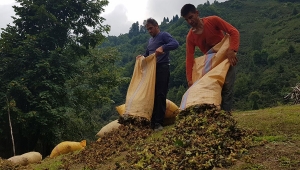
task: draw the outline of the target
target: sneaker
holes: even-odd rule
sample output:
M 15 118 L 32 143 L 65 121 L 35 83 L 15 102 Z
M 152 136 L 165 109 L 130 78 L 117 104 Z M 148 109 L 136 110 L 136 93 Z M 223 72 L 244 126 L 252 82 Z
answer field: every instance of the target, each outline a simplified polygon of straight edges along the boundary
M 154 130 L 155 131 L 159 131 L 163 130 L 163 126 L 161 124 L 157 123 L 155 123 Z

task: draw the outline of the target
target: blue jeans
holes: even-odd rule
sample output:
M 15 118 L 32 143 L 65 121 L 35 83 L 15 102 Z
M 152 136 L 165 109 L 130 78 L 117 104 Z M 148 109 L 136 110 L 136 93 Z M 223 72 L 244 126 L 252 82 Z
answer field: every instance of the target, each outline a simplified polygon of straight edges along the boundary
M 230 111 L 232 110 L 233 100 L 233 92 L 234 84 L 236 77 L 236 70 L 234 66 L 230 66 L 226 76 L 224 84 L 222 89 L 221 96 L 222 96 L 221 109 L 225 111 Z

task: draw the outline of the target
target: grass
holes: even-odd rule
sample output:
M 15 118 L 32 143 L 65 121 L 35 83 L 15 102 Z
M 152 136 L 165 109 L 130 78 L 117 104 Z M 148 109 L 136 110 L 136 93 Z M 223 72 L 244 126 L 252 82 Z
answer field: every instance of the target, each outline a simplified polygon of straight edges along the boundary
M 248 156 L 249 160 L 247 158 L 243 159 L 243 163 L 238 164 L 229 169 L 236 170 L 248 169 L 251 170 L 289 170 L 300 169 L 300 130 L 300 105 L 293 105 L 289 106 L 287 105 L 285 106 L 281 106 L 252 111 L 236 112 L 234 116 L 238 123 L 238 126 L 251 129 L 256 129 L 260 132 L 259 136 L 254 139 L 257 141 L 265 141 L 266 143 L 262 146 L 258 146 L 250 150 L 250 152 Z
M 234 113 L 234 116 L 237 121 L 239 126 L 247 128 L 256 129 L 262 133 L 262 137 L 266 136 L 283 136 L 290 137 L 299 138 L 300 116 L 300 105 L 293 105 L 289 106 L 281 106 L 277 107 L 258 110 L 252 111 L 238 112 Z
M 41 164 L 36 164 L 33 166 L 31 167 L 35 170 L 45 170 L 46 166 L 48 169 L 46 170 L 56 170 L 60 169 L 61 165 L 62 167 L 61 157 L 63 156 L 60 156 L 54 159 L 47 158 L 43 160 Z

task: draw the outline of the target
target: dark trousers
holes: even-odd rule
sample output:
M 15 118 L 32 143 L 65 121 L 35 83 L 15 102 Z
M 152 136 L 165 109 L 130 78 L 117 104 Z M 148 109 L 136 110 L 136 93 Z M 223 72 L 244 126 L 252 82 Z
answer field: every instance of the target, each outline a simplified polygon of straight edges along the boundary
M 221 96 L 222 96 L 221 109 L 225 111 L 230 111 L 232 110 L 233 100 L 233 90 L 234 84 L 236 77 L 236 70 L 234 66 L 230 66 L 225 79 L 225 82 L 222 89 Z
M 152 126 L 156 125 L 154 124 L 157 123 L 163 125 L 164 117 L 165 117 L 166 105 L 166 98 L 168 90 L 169 80 L 170 77 L 169 64 L 157 64 L 156 69 L 156 77 L 155 92 L 154 105 L 152 117 L 151 122 Z

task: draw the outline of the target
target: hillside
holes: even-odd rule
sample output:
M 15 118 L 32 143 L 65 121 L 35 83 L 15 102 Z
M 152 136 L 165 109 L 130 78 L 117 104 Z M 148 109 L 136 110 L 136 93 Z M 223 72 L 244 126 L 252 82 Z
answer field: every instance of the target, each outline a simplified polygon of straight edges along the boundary
M 300 82 L 300 66 L 300 59 L 299 61 L 300 53 L 300 30 L 298 26 L 300 23 L 300 1 L 274 0 L 232 0 L 221 3 L 216 2 L 212 4 L 200 4 L 197 8 L 200 12 L 201 17 L 212 15 L 218 15 L 236 27 L 240 32 L 240 48 L 238 53 L 237 78 L 235 85 L 234 108 L 237 110 L 248 110 L 269 107 L 289 102 L 282 99 L 291 89 L 296 83 Z M 184 19 L 175 15 L 169 22 L 162 22 L 160 25 L 161 30 L 169 32 L 180 44 L 180 48 L 171 53 L 171 72 L 170 89 L 167 97 L 178 105 L 181 101 L 181 97 L 187 87 L 185 73 L 185 38 L 189 28 Z M 147 41 L 150 36 L 145 31 L 139 23 L 134 23 L 127 34 L 109 37 L 100 47 L 113 47 L 119 50 L 119 66 L 124 67 L 123 76 L 130 77 L 133 71 L 134 57 L 139 54 L 143 54 L 146 46 Z M 120 87 L 120 91 L 125 99 L 126 90 L 127 84 Z M 202 55 L 198 50 L 195 58 Z
M 3 168 L 15 170 L 22 169 L 46 170 L 65 169 L 75 170 L 90 169 L 144 169 L 147 164 L 148 168 L 145 169 L 162 169 L 162 167 L 174 167 L 170 169 L 179 169 L 181 163 L 186 169 L 192 169 L 191 165 L 198 166 L 198 169 L 213 169 L 217 170 L 224 169 L 240 170 L 244 169 L 269 170 L 291 170 L 300 168 L 300 142 L 300 134 L 298 129 L 300 128 L 300 105 L 295 105 L 291 106 L 282 106 L 254 111 L 235 112 L 232 118 L 225 116 L 216 116 L 215 112 L 210 109 L 207 105 L 203 111 L 197 110 L 202 113 L 198 118 L 191 120 L 192 112 L 195 108 L 184 113 L 178 117 L 174 125 L 166 127 L 163 131 L 155 133 L 147 128 L 140 126 L 135 126 L 128 124 L 102 138 L 88 144 L 85 150 L 76 153 L 58 157 L 54 159 L 46 158 L 39 164 L 35 164 L 25 167 L 16 167 L 4 160 L 0 160 L 0 169 Z M 231 153 L 226 155 L 223 148 L 214 148 L 217 143 L 221 136 L 222 142 L 229 142 L 218 146 L 235 146 L 231 149 Z M 214 115 L 212 119 L 207 118 L 207 123 L 202 126 L 195 125 L 195 123 L 204 120 L 200 117 L 207 114 L 209 110 L 209 115 Z M 204 135 L 199 138 L 195 138 L 201 129 L 212 130 L 212 134 L 208 137 Z M 187 138 L 179 138 L 189 131 L 192 124 L 195 132 L 189 134 Z M 174 136 L 179 127 L 186 132 L 178 136 Z M 228 132 L 232 135 L 230 136 L 239 134 L 240 138 L 230 139 Z M 203 156 L 190 156 L 197 152 Z M 223 165 L 223 168 L 214 167 L 210 165 L 218 166 Z M 235 126 L 233 120 L 238 121 Z M 223 133 L 226 128 L 227 133 Z M 193 163 L 193 159 L 198 161 Z M 170 139 L 174 142 L 169 143 Z M 206 162 L 200 162 L 206 159 Z M 202 150 L 205 147 L 206 151 Z

